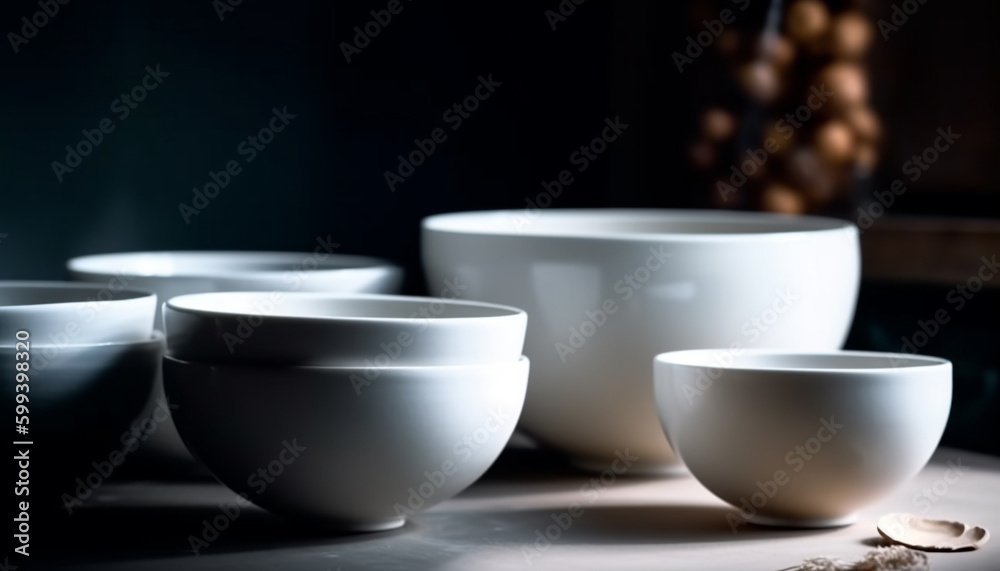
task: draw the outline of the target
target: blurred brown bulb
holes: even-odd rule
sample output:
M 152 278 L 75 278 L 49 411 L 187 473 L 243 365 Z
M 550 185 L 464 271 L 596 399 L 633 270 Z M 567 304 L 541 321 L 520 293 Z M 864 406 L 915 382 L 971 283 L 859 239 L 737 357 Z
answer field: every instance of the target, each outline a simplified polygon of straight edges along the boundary
M 845 119 L 858 137 L 864 140 L 870 141 L 874 141 L 879 139 L 881 135 L 881 125 L 879 119 L 872 109 L 866 106 L 856 106 L 846 112 Z
M 759 102 L 769 102 L 776 97 L 780 89 L 780 83 L 775 67 L 770 63 L 759 61 L 754 61 L 743 66 L 739 71 L 739 81 L 749 96 Z
M 779 68 L 786 68 L 794 60 L 796 53 L 795 45 L 787 37 L 779 35 L 765 35 L 760 39 L 759 46 L 759 54 L 761 58 L 772 63 Z
M 818 127 L 815 133 L 815 146 L 820 156 L 832 165 L 840 165 L 853 157 L 855 149 L 854 135 L 848 125 L 841 121 L 831 120 Z
M 720 108 L 712 108 L 705 112 L 702 123 L 702 130 L 705 136 L 710 140 L 719 141 L 727 139 L 732 135 L 735 129 L 735 120 L 731 114 L 725 110 Z
M 764 210 L 774 212 L 789 214 L 799 214 L 805 211 L 806 204 L 802 195 L 794 189 L 788 186 L 778 183 L 773 183 L 765 188 L 761 196 L 761 205 Z
M 782 120 L 782 123 L 778 123 L 777 121 L 769 122 L 762 133 L 762 146 L 770 153 L 781 155 L 793 148 L 798 138 L 797 131 L 790 128 L 787 123 Z M 783 128 L 779 128 L 779 124 L 783 125 Z
M 872 25 L 868 18 L 858 11 L 850 10 L 842 13 L 834 18 L 831 28 L 831 50 L 834 55 L 841 58 L 852 59 L 861 57 L 870 46 L 874 33 Z
M 862 105 L 868 100 L 868 84 L 861 67 L 851 63 L 842 62 L 829 65 L 822 69 L 818 75 L 817 81 L 820 85 L 816 87 L 832 92 L 831 101 L 840 106 L 847 107 Z
M 829 11 L 825 3 L 820 0 L 797 0 L 789 7 L 786 17 L 786 30 L 789 36 L 800 43 L 809 43 L 821 37 L 828 30 L 830 19 Z
M 833 196 L 836 178 L 814 149 L 807 147 L 799 147 L 791 154 L 787 163 L 787 171 L 792 183 L 799 188 L 813 201 L 819 203 L 825 203 Z
M 714 164 L 716 152 L 710 141 L 701 140 L 694 143 L 689 150 L 689 159 L 693 167 L 699 170 L 705 170 L 709 168 Z

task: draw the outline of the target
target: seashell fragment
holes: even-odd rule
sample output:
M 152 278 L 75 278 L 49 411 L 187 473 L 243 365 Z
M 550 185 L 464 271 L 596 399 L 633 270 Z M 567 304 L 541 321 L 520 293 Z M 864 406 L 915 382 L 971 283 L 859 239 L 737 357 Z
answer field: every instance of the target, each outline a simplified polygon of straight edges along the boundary
M 961 522 L 929 519 L 906 513 L 892 513 L 883 516 L 878 520 L 877 527 L 880 534 L 889 541 L 924 551 L 961 551 L 977 549 L 983 546 L 989 539 L 989 531 L 979 526 L 970 526 Z

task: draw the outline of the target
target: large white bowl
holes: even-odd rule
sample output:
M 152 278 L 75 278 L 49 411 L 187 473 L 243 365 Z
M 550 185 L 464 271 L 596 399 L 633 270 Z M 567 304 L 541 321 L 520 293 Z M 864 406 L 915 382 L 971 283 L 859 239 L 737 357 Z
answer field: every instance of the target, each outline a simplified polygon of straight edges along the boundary
M 248 364 L 330 366 L 364 366 L 373 369 L 394 365 L 451 365 L 517 361 L 522 354 L 527 317 L 521 309 L 492 304 L 421 297 L 356 294 L 307 293 L 299 292 L 276 295 L 256 292 L 231 292 L 186 295 L 170 299 L 163 308 L 168 354 L 179 359 L 199 362 Z
M 26 423 L 27 433 L 15 436 L 15 440 L 35 442 L 18 450 L 30 449 L 30 505 L 61 508 L 69 504 L 70 510 L 90 500 L 92 494 L 118 471 L 159 427 L 170 405 L 163 405 L 164 411 L 147 417 L 140 414 L 148 400 L 160 369 L 163 335 L 156 333 L 141 341 L 56 346 L 31 336 L 26 358 L 24 347 L 0 347 L 0 360 L 6 370 L 0 376 L 0 402 L 5 410 L 13 414 L 18 403 L 28 408 Z M 15 363 L 27 362 L 27 381 L 19 383 L 15 373 Z M 27 402 L 17 402 L 17 395 L 27 396 Z
M 112 289 L 92 285 L 60 282 L 0 281 L 0 346 L 7 347 L 15 345 L 17 331 L 28 330 L 35 344 L 68 345 L 138 341 L 148 340 L 152 333 L 157 296 L 149 292 L 120 287 Z
M 515 426 L 523 404 L 529 367 L 526 357 L 511 363 L 447 367 L 395 367 L 382 370 L 377 378 L 365 385 L 363 368 L 213 366 L 189 363 L 164 357 L 166 394 L 178 405 L 173 417 L 186 445 L 224 485 L 274 513 L 349 531 L 373 531 L 400 527 L 407 516 L 454 496 L 481 476 L 502 451 Z
M 90 255 L 71 259 L 66 264 L 70 279 L 100 283 L 107 287 L 118 287 L 122 284 L 156 292 L 161 302 L 180 295 L 218 291 L 263 291 L 267 292 L 306 291 L 353 293 L 396 293 L 402 282 L 402 268 L 377 258 L 330 253 L 320 245 L 312 252 L 192 251 L 138 252 Z M 189 469 L 197 467 L 170 422 L 156 432 L 141 452 L 152 463 L 166 463 L 167 469 Z M 156 399 L 163 397 L 162 382 L 158 382 L 145 412 L 152 412 L 156 407 Z M 156 310 L 155 327 L 162 330 L 162 303 Z
M 655 393 L 666 434 L 693 475 L 713 493 L 741 510 L 729 518 L 734 531 L 746 522 L 789 526 L 822 527 L 854 523 L 858 511 L 882 498 L 914 477 L 930 458 L 941 437 L 949 415 L 952 392 L 952 363 L 933 357 L 861 352 L 795 353 L 750 349 L 737 354 L 730 350 L 693 350 L 660 354 L 655 360 Z
M 790 217 L 762 213 L 643 210 L 552 210 L 544 211 L 499 211 L 436 215 L 423 220 L 422 258 L 430 283 L 457 279 L 466 289 L 466 298 L 511 305 L 526 309 L 529 319 L 525 352 L 532 361 L 532 378 L 522 420 L 523 427 L 542 441 L 573 454 L 581 464 L 603 469 L 615 458 L 616 450 L 639 456 L 636 472 L 677 470 L 679 465 L 661 432 L 652 394 L 652 358 L 662 351 L 738 344 L 749 347 L 825 350 L 839 349 L 847 334 L 855 306 L 860 268 L 857 229 L 849 222 L 817 217 Z

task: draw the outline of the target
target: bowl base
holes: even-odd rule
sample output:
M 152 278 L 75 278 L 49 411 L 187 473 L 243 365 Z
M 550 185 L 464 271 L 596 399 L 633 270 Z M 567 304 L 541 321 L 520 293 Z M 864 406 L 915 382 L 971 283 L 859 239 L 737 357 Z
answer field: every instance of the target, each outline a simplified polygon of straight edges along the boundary
M 855 523 L 858 519 L 858 513 L 854 513 L 843 516 L 834 518 L 804 519 L 782 518 L 770 517 L 758 515 L 749 518 L 748 522 L 752 524 L 771 527 L 800 528 L 826 528 L 847 526 Z

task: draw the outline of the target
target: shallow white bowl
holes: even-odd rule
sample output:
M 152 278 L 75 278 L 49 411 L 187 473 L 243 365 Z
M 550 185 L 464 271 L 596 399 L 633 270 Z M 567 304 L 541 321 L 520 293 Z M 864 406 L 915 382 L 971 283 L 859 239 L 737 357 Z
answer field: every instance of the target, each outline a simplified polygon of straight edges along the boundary
M 67 263 L 68 274 L 72 280 L 96 282 L 109 286 L 125 285 L 157 292 L 161 302 L 180 295 L 218 291 L 310 291 L 356 293 L 395 293 L 402 283 L 402 268 L 377 258 L 329 253 L 321 244 L 312 252 L 192 251 L 135 252 L 91 255 L 70 259 Z M 152 463 L 166 462 L 168 467 L 196 467 L 172 425 L 168 423 L 152 437 L 142 451 Z M 162 384 L 158 383 L 146 412 L 155 410 L 155 400 L 163 396 Z M 155 328 L 162 329 L 162 303 L 156 309 Z
M 157 296 L 147 291 L 51 281 L 0 281 L 0 347 L 13 346 L 17 340 L 15 336 L 19 330 L 27 330 L 35 344 L 72 345 L 117 342 L 147 341 L 152 335 Z
M 179 295 L 220 291 L 312 291 L 354 293 L 393 293 L 401 285 L 402 269 L 379 258 L 316 252 L 212 251 L 165 251 L 100 254 L 73 258 L 67 262 L 68 273 L 73 280 L 114 284 L 122 283 L 156 292 L 162 302 Z M 160 328 L 159 311 L 156 324 Z
M 364 368 L 211 366 L 164 358 L 166 394 L 179 406 L 173 416 L 185 444 L 223 484 L 274 513 L 349 531 L 373 531 L 400 527 L 407 516 L 452 497 L 480 477 L 499 455 L 515 427 L 523 403 L 529 367 L 526 357 L 512 363 L 447 367 L 396 367 L 384 369 L 366 384 Z
M 451 365 L 517 361 L 522 354 L 527 318 L 521 309 L 493 304 L 422 297 L 294 292 L 276 295 L 257 292 L 230 292 L 186 295 L 170 299 L 164 306 L 164 322 L 169 354 L 181 360 L 218 364 L 222 363 L 325 366 L 363 366 L 379 368 L 391 365 Z
M 666 435 L 696 479 L 717 496 L 742 510 L 729 523 L 736 528 L 747 522 L 776 525 L 819 527 L 852 524 L 858 511 L 883 498 L 916 475 L 934 452 L 948 419 L 952 393 L 952 365 L 947 360 L 932 357 L 861 352 L 793 353 L 750 349 L 738 354 L 730 350 L 694 350 L 664 353 L 655 358 L 655 394 Z
M 32 335 L 27 358 L 14 356 L 25 351 L 23 347 L 0 347 L 0 359 L 10 371 L 2 374 L 0 404 L 13 414 L 18 403 L 28 407 L 28 434 L 15 436 L 17 440 L 34 442 L 30 454 L 30 504 L 63 509 L 67 497 L 83 503 L 93 500 L 90 496 L 124 464 L 132 461 L 133 454 L 139 450 L 167 417 L 165 411 L 147 418 L 141 415 L 159 373 L 164 340 L 162 334 L 156 333 L 142 341 L 58 346 L 36 342 Z M 15 362 L 28 362 L 26 389 L 16 389 Z M 16 403 L 17 394 L 27 395 L 28 402 Z M 86 483 L 85 487 L 76 482 L 77 478 Z M 74 501 L 69 501 L 71 507 L 78 507 Z
M 738 344 L 749 347 L 825 350 L 839 349 L 848 332 L 858 291 L 860 266 L 857 229 L 850 223 L 833 219 L 739 212 L 636 210 L 551 210 L 458 213 L 433 216 L 423 220 L 422 259 L 433 291 L 446 279 L 466 286 L 465 298 L 523 307 L 529 315 L 525 352 L 532 361 L 532 378 L 522 420 L 523 428 L 545 442 L 573 454 L 581 464 L 604 470 L 614 459 L 617 450 L 640 456 L 634 472 L 677 469 L 678 463 L 661 432 L 652 393 L 652 358 L 662 351 Z

